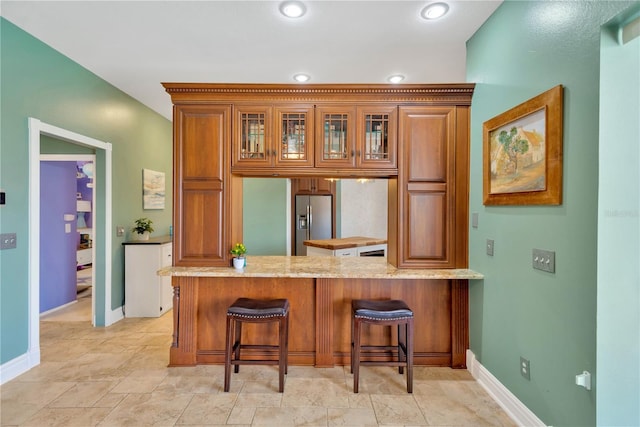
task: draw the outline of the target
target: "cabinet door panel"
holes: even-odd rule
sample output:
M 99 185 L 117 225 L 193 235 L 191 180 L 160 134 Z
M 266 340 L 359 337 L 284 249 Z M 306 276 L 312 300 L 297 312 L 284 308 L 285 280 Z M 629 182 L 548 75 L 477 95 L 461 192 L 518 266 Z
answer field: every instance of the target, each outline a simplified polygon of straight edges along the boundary
M 355 124 L 354 119 L 356 110 L 352 107 L 340 106 L 320 106 L 316 108 L 317 121 L 316 119 L 316 137 L 315 141 L 316 151 L 315 165 L 318 167 L 354 167 L 356 154 L 355 149 Z
M 313 125 L 314 121 L 313 110 L 313 106 L 287 107 L 281 107 L 275 106 L 275 131 L 274 140 L 277 155 L 275 161 L 276 166 L 309 167 L 313 167 L 314 162 L 313 137 Z
M 273 166 L 276 152 L 271 143 L 272 136 L 271 107 L 243 105 L 235 108 L 233 160 L 233 166 L 250 167 L 263 167 Z
M 431 108 L 420 110 L 405 110 L 403 120 L 403 140 L 411 142 L 411 150 L 408 154 L 405 173 L 409 181 L 430 181 L 443 182 L 447 180 L 448 143 L 452 134 L 453 116 L 453 108 L 441 109 Z
M 391 106 L 377 106 L 373 107 L 365 106 L 358 106 L 357 111 L 356 151 L 357 167 L 366 168 L 397 168 L 397 162 L 396 157 L 397 147 L 397 106 L 393 105 Z
M 446 258 L 447 245 L 446 192 L 410 192 L 407 199 L 409 217 L 407 234 L 406 249 L 407 256 L 413 260 L 436 260 L 440 261 Z
M 222 235 L 219 228 L 223 214 L 223 193 L 221 189 L 204 191 L 200 190 L 187 190 L 183 192 L 183 201 L 184 211 L 191 213 L 184 218 L 181 227 L 183 233 L 182 260 L 221 260 L 226 254 L 222 247 Z
M 180 157 L 182 164 L 182 178 L 187 180 L 192 179 L 222 179 L 223 173 L 223 163 L 224 159 L 220 154 L 217 142 L 225 139 L 225 132 L 224 113 L 196 107 L 181 108 L 177 118 L 180 124 L 179 140 L 180 144 Z

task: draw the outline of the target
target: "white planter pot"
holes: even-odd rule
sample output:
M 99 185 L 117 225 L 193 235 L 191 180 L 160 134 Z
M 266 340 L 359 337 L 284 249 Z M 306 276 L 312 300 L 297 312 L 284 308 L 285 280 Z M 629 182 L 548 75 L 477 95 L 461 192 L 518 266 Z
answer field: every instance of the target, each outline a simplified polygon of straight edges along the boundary
M 140 234 L 136 232 L 133 233 L 134 239 L 135 240 L 149 240 L 150 234 L 148 231 L 143 232 L 145 233 Z
M 237 258 L 233 258 L 233 264 L 234 268 L 239 269 L 240 269 L 244 268 L 245 264 L 245 258 L 239 258 L 235 257 Z

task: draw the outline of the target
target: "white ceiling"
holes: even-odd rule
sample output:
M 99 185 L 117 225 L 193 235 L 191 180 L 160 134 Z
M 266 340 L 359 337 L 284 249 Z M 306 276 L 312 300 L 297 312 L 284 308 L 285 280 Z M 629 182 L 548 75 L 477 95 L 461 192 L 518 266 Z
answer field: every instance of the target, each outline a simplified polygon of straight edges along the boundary
M 171 119 L 171 102 L 160 82 L 293 83 L 292 74 L 303 72 L 311 75 L 311 83 L 384 83 L 391 74 L 400 73 L 406 76 L 404 83 L 448 83 L 465 82 L 466 42 L 500 4 L 503 0 L 450 1 L 450 13 L 440 21 L 429 22 L 420 18 L 419 11 L 431 1 L 306 1 L 307 14 L 294 21 L 279 14 L 277 1 L 3 1 L 0 6 L 2 16 L 162 115 Z

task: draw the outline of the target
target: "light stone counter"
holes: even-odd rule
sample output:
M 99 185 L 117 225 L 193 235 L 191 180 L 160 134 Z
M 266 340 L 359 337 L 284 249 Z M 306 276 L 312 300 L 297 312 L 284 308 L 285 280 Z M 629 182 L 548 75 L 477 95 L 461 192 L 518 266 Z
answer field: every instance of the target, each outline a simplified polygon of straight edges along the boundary
M 237 270 L 232 267 L 167 267 L 157 271 L 160 276 L 191 277 L 260 277 L 264 278 L 273 277 L 302 278 L 355 278 L 378 279 L 454 279 L 465 280 L 484 279 L 483 275 L 472 270 L 466 269 L 399 269 L 387 263 L 386 258 L 376 257 L 331 257 L 277 256 L 247 256 L 247 266 L 241 270 Z

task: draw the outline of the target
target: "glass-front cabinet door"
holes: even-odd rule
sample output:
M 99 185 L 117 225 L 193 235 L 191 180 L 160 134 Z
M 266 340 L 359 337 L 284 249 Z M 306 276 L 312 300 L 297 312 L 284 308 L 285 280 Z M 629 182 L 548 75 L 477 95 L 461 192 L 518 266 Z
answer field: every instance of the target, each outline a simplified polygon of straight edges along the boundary
M 285 107 L 281 107 L 275 106 L 275 113 L 276 120 L 275 125 L 276 154 L 275 161 L 277 166 L 308 167 L 313 167 L 314 163 L 313 154 L 313 106 Z
M 271 143 L 271 108 L 260 106 L 240 106 L 236 108 L 235 117 L 234 160 L 233 165 L 247 167 L 262 167 L 272 165 L 276 154 Z
M 317 106 L 316 111 L 317 118 L 316 125 L 316 161 L 315 163 L 317 167 L 351 167 L 355 166 L 355 157 L 356 155 L 354 141 L 354 126 L 355 108 L 340 106 Z
M 358 167 L 367 168 L 397 168 L 397 106 L 394 105 L 390 106 L 358 107 L 357 112 L 356 157 Z

